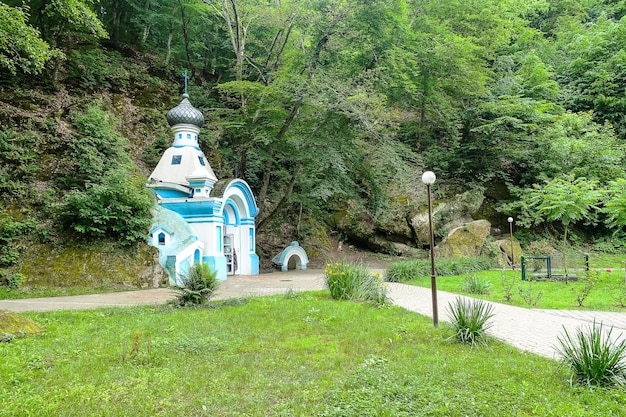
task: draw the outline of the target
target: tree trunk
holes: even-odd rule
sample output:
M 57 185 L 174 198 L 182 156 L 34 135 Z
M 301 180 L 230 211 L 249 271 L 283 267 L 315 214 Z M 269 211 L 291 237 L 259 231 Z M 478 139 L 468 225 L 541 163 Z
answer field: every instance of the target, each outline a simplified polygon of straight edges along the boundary
M 290 181 L 285 192 L 279 201 L 274 207 L 271 212 L 260 221 L 256 227 L 257 231 L 262 229 L 273 218 L 277 215 L 277 214 L 289 200 L 293 191 L 294 186 L 297 179 L 302 170 L 303 166 L 302 162 L 299 162 L 296 168 L 293 173 Z

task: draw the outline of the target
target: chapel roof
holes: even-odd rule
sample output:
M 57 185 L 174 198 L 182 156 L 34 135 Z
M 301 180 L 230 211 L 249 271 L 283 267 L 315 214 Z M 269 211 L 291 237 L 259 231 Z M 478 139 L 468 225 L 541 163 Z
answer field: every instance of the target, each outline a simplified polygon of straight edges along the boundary
M 192 105 L 188 98 L 189 96 L 186 92 L 183 96 L 183 99 L 179 105 L 169 110 L 166 117 L 170 126 L 174 126 L 178 124 L 192 124 L 202 128 L 204 121 L 204 117 L 202 113 Z

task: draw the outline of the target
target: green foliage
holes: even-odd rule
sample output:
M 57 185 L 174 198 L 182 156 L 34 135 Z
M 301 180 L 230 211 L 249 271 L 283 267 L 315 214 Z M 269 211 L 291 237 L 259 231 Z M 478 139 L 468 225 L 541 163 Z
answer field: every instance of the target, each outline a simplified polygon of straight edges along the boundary
M 17 133 L 10 129 L 5 130 L 0 130 L 0 194 L 2 199 L 8 200 L 12 200 L 20 198 L 25 198 L 32 195 L 32 184 L 39 169 L 37 162 L 37 155 L 35 149 L 35 137 L 29 133 Z
M 450 322 L 453 326 L 456 340 L 461 343 L 474 345 L 487 343 L 487 336 L 486 332 L 491 326 L 490 320 L 493 316 L 493 306 L 487 302 L 482 300 L 458 298 L 447 306 L 447 310 L 450 316 Z
M 486 270 L 493 267 L 493 261 L 487 258 L 480 258 L 444 258 L 436 259 L 435 264 L 435 272 L 437 276 L 448 276 L 466 274 Z M 428 277 L 431 273 L 431 267 L 430 260 L 413 260 L 411 261 L 404 261 L 391 263 L 387 268 L 385 277 L 388 282 L 402 282 L 421 277 Z
M 461 290 L 468 293 L 473 294 L 488 294 L 491 289 L 491 285 L 489 281 L 481 277 L 480 275 L 473 274 L 465 277 L 462 284 Z
M 186 274 L 179 277 L 181 284 L 175 287 L 176 295 L 174 303 L 179 306 L 192 306 L 205 304 L 214 294 L 220 282 L 216 279 L 217 273 L 206 263 L 196 263 L 191 266 Z
M 366 301 L 370 301 L 378 305 L 383 305 L 386 301 L 386 289 L 384 284 L 381 280 L 380 275 L 370 272 L 367 266 L 360 264 L 355 264 L 343 261 L 326 265 L 324 272 L 326 285 L 330 291 L 331 297 L 336 300 Z
M 99 183 L 112 169 L 130 169 L 131 161 L 127 153 L 128 147 L 128 141 L 116 129 L 120 122 L 109 113 L 91 104 L 81 112 L 76 111 L 71 114 L 72 124 L 76 130 L 75 136 L 69 145 L 67 175 L 61 179 L 64 186 L 71 189 L 83 187 L 87 183 Z
M 105 51 L 99 48 L 90 48 L 85 50 L 72 50 L 68 55 L 67 76 L 75 81 L 76 85 L 83 91 L 95 91 L 104 88 L 117 92 L 123 91 L 127 88 L 130 81 L 130 75 L 125 67 L 123 57 L 117 51 Z
M 19 238 L 28 234 L 35 227 L 36 223 L 32 220 L 22 221 L 17 221 L 10 216 L 0 212 L 0 267 L 7 267 L 15 265 L 18 262 L 23 245 L 19 242 Z
M 606 190 L 604 205 L 602 212 L 608 215 L 606 222 L 610 227 L 619 228 L 626 226 L 626 179 L 622 178 L 618 178 L 613 181 L 610 181 Z
M 0 1 L 0 67 L 15 75 L 18 70 L 28 74 L 38 74 L 42 72 L 47 61 L 53 58 L 61 56 L 60 51 L 53 49 L 41 38 L 39 30 L 28 24 L 28 6 L 24 5 L 20 8 L 14 8 Z
M 77 136 L 70 144 L 68 167 L 65 176 L 60 178 L 61 185 L 71 190 L 64 195 L 62 204 L 58 207 L 57 214 L 61 224 L 85 240 L 109 238 L 117 239 L 124 245 L 130 245 L 144 241 L 151 219 L 151 210 L 155 203 L 153 195 L 145 186 L 145 180 L 133 170 L 130 158 L 126 152 L 128 147 L 127 140 L 115 130 L 118 122 L 111 115 L 94 106 L 88 106 L 84 113 L 74 113 L 71 120 L 77 131 Z
M 557 346 L 559 353 L 562 357 L 562 361 L 572 372 L 574 379 L 580 383 L 592 386 L 614 386 L 623 387 L 626 383 L 626 340 L 618 341 L 612 338 L 613 328 L 604 331 L 602 323 L 598 325 L 594 322 L 587 330 L 577 329 L 575 334 L 571 334 L 565 328 L 563 336 L 558 338 L 559 346 Z
M 65 196 L 63 205 L 59 209 L 58 213 L 61 221 L 64 225 L 86 240 L 108 238 L 114 238 L 124 245 L 130 245 L 144 241 L 151 222 L 151 210 L 155 203 L 153 195 L 145 186 L 143 178 L 139 177 L 132 177 L 126 170 L 118 169 L 112 171 L 97 184 L 86 184 L 85 190 L 72 190 Z
M 621 254 L 626 253 L 626 236 L 624 233 L 616 232 L 611 236 L 607 237 L 603 237 L 597 238 L 593 240 L 593 250 L 596 252 L 608 254 Z
M 0 272 L 0 285 L 4 285 L 11 291 L 20 289 L 24 286 L 26 282 L 26 278 L 23 274 L 19 273 L 4 274 Z
M 588 179 L 583 177 L 575 178 L 571 176 L 555 178 L 549 181 L 542 186 L 536 185 L 532 191 L 527 195 L 529 208 L 531 210 L 536 210 L 541 220 L 549 222 L 560 221 L 566 227 L 571 224 L 581 220 L 592 221 L 593 209 L 598 209 L 598 205 L 600 198 L 597 181 Z

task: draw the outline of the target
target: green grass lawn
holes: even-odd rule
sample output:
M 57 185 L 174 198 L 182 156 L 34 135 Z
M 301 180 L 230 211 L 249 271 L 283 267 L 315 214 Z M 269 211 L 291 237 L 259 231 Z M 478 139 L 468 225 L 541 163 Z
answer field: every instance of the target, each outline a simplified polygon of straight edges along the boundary
M 462 294 L 497 302 L 506 302 L 514 306 L 554 309 L 573 309 L 607 311 L 626 311 L 626 287 L 623 270 L 613 270 L 609 273 L 605 270 L 592 271 L 593 275 L 597 274 L 598 281 L 583 302 L 583 308 L 578 305 L 577 297 L 582 297 L 585 286 L 584 273 L 575 271 L 579 277 L 579 281 L 571 281 L 567 283 L 560 281 L 522 281 L 520 270 L 514 271 L 508 270 L 504 271 L 492 270 L 457 276 L 443 276 L 437 278 L 437 286 L 438 290 Z M 491 289 L 487 294 L 471 294 L 463 290 L 463 281 L 470 275 L 474 275 L 489 282 Z M 426 287 L 430 287 L 430 277 L 421 277 L 407 282 L 408 284 Z M 511 295 L 510 301 L 506 301 L 507 293 Z M 539 300 L 534 304 L 539 295 Z
M 115 287 L 111 286 L 89 287 L 81 286 L 83 287 L 25 287 L 14 289 L 0 285 L 0 300 L 9 299 L 15 299 L 36 298 L 47 297 L 66 296 L 92 294 L 109 293 L 120 291 L 130 291 L 137 290 L 140 288 L 132 287 Z
M 445 324 L 434 330 L 430 319 L 389 305 L 378 309 L 368 304 L 332 301 L 327 292 L 265 297 L 217 304 L 212 308 L 176 310 L 168 306 L 24 314 L 45 326 L 44 334 L 0 344 L 0 416 L 488 416 L 626 416 L 626 391 L 570 386 L 568 373 L 555 362 L 491 340 L 487 347 L 475 348 L 451 342 L 452 332 Z

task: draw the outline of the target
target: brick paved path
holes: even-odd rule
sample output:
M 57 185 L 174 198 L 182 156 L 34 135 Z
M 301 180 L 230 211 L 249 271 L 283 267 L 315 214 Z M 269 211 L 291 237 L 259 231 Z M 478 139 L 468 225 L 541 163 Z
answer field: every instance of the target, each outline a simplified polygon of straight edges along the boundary
M 522 350 L 552 358 L 556 357 L 555 347 L 558 337 L 562 335 L 564 327 L 571 333 L 594 322 L 602 323 L 608 328 L 614 326 L 613 336 L 620 340 L 626 336 L 626 313 L 593 312 L 528 309 L 497 303 L 491 303 L 494 307 L 493 325 L 489 333 L 499 339 L 513 345 Z M 46 311 L 62 309 L 83 309 L 113 306 L 125 306 L 155 304 L 161 304 L 172 298 L 173 294 L 169 288 L 101 294 L 19 300 L 0 300 L 0 308 L 17 312 L 30 311 Z M 284 293 L 288 291 L 304 291 L 324 289 L 323 272 L 319 270 L 280 272 L 255 276 L 230 277 L 221 284 L 214 299 L 264 295 Z M 408 310 L 432 317 L 432 297 L 430 289 L 395 283 L 388 283 L 388 295 L 395 304 Z M 447 321 L 448 316 L 446 306 L 459 295 L 438 291 L 439 322 Z

